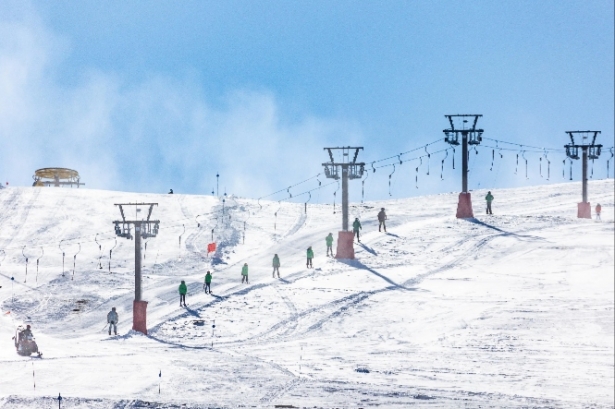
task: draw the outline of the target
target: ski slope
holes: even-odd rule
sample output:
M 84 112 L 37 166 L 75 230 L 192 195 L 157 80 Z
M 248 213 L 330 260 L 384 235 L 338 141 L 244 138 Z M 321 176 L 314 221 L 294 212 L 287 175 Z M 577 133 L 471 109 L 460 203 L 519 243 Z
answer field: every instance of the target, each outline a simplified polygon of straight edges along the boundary
M 602 221 L 576 219 L 576 205 L 580 197 L 580 182 L 494 191 L 493 216 L 483 215 L 483 191 L 473 192 L 476 220 L 455 219 L 457 193 L 351 205 L 351 216 L 362 220 L 362 243 L 355 246 L 356 261 L 339 261 L 325 256 L 325 236 L 341 227 L 341 214 L 330 204 L 310 204 L 305 214 L 303 203 L 278 203 L 231 197 L 223 204 L 212 196 L 164 195 L 59 188 L 8 188 L 0 191 L 0 287 L 0 408 L 56 408 L 58 393 L 63 396 L 62 408 L 127 408 L 292 407 L 404 407 L 610 408 L 614 406 L 614 180 L 590 181 L 591 204 L 602 203 Z M 144 242 L 143 299 L 148 300 L 148 336 L 131 331 L 134 290 L 134 241 L 114 237 L 112 221 L 120 218 L 115 202 L 158 202 L 151 218 L 161 220 L 159 236 Z M 16 325 L 31 323 L 43 359 L 17 356 L 11 340 Z M 106 335 L 106 314 L 115 305 L 120 317 L 118 337 Z M 387 234 L 377 232 L 376 212 L 385 206 L 389 218 Z M 178 285 L 184 279 L 188 285 L 187 308 L 179 308 Z M 202 293 L 203 276 L 208 269 L 213 271 L 212 296 Z M 281 279 L 271 278 L 273 253 L 281 256 Z M 315 248 L 314 269 L 305 269 L 306 247 Z M 241 285 L 240 269 L 248 262 L 250 283 Z M 219 249 L 208 257 L 206 248 L 213 235 Z

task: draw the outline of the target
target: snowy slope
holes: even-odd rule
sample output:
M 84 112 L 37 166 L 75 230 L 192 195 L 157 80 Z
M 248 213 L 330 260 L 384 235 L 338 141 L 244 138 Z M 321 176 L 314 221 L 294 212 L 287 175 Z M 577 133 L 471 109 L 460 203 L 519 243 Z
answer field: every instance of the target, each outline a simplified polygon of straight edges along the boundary
M 325 257 L 324 237 L 341 226 L 341 215 L 330 204 L 310 205 L 305 215 L 303 204 L 258 201 L 231 197 L 223 204 L 211 196 L 137 194 L 80 189 L 8 188 L 0 191 L 0 294 L 2 309 L 0 328 L 0 408 L 50 408 L 59 392 L 64 398 L 62 407 L 113 408 L 160 407 L 273 407 L 280 404 L 301 407 L 529 407 L 614 407 L 614 203 L 613 180 L 590 182 L 590 199 L 603 205 L 602 222 L 575 218 L 581 184 L 575 183 L 494 191 L 494 217 L 482 215 L 483 191 L 473 192 L 476 220 L 455 220 L 456 193 L 353 205 L 350 213 L 363 221 L 362 244 L 355 247 L 357 260 L 344 262 Z M 114 202 L 159 202 L 152 215 L 162 223 L 159 236 L 146 242 L 143 298 L 148 301 L 148 337 L 130 330 L 133 293 L 134 242 L 114 237 L 112 222 L 120 217 Z M 16 324 L 31 323 L 44 359 L 18 357 L 10 341 Z M 106 314 L 115 305 L 120 315 L 119 336 L 109 338 L 104 327 Z M 378 233 L 374 215 L 384 206 L 389 216 L 388 234 Z M 189 284 L 188 309 L 179 308 L 177 288 L 181 279 Z M 214 273 L 213 296 L 202 293 L 203 275 L 210 268 Z M 271 260 L 275 252 L 282 258 L 281 279 L 271 278 Z M 311 245 L 315 251 L 314 269 L 305 269 L 305 249 Z M 250 263 L 250 285 L 241 284 L 240 269 L 244 262 Z M 205 251 L 213 232 L 219 250 L 209 258 Z

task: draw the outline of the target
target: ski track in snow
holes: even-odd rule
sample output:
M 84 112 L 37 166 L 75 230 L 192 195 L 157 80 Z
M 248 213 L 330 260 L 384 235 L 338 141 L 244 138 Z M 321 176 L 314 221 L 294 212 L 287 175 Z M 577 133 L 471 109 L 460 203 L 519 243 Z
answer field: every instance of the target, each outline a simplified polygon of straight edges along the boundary
M 143 262 L 144 296 L 148 301 L 148 337 L 130 331 L 134 243 L 119 238 L 112 274 L 98 268 L 99 251 L 87 234 L 104 231 L 107 244 L 117 212 L 112 203 L 135 201 L 132 193 L 36 188 L 11 188 L 0 191 L 2 233 L 0 240 L 8 254 L 0 268 L 3 314 L 0 338 L 6 340 L 0 360 L 5 376 L 0 376 L 0 408 L 47 408 L 57 390 L 68 391 L 62 407 L 121 408 L 154 407 L 272 407 L 278 403 L 303 407 L 502 407 L 525 408 L 613 407 L 613 253 L 613 180 L 589 182 L 592 196 L 603 205 L 603 224 L 574 219 L 579 183 L 498 191 L 495 217 L 479 215 L 480 194 L 475 195 L 475 220 L 455 220 L 456 194 L 352 205 L 350 214 L 363 217 L 362 243 L 355 245 L 357 260 L 340 261 L 324 256 L 324 235 L 338 230 L 340 214 L 333 215 L 331 206 L 297 204 L 252 201 L 229 196 L 222 215 L 222 203 L 215 198 L 183 195 L 146 195 L 142 201 L 159 201 L 152 217 L 161 220 L 161 233 L 149 241 Z M 32 389 L 31 359 L 16 356 L 9 341 L 15 324 L 32 321 L 44 359 L 32 361 L 37 370 L 37 389 Z M 78 237 L 82 247 L 74 280 L 61 276 L 60 239 Z M 38 283 L 31 279 L 35 266 L 30 261 L 27 282 L 17 283 L 24 275 L 23 245 L 37 254 L 45 246 Z M 103 319 L 112 305 L 120 308 L 120 336 L 107 338 Z M 380 207 L 387 207 L 389 234 L 378 233 L 372 215 Z M 189 284 L 188 308 L 178 308 L 177 286 L 182 278 Z M 281 279 L 270 277 L 272 253 L 282 256 Z M 207 269 L 214 271 L 213 295 L 203 294 L 203 275 Z M 312 244 L 316 252 L 315 269 L 305 269 L 305 249 Z M 250 264 L 250 285 L 241 284 L 239 272 L 244 261 Z M 215 254 L 206 254 L 212 228 L 218 245 Z M 78 246 L 67 242 L 67 272 Z M 117 385 L 109 391 L 98 388 L 110 380 Z M 97 371 L 80 377 L 87 367 Z

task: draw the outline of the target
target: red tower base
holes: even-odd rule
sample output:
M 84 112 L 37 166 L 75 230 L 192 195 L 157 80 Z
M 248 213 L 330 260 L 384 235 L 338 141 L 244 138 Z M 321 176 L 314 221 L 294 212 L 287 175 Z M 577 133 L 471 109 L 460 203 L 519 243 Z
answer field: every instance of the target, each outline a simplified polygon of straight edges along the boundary
M 354 249 L 353 245 L 354 233 L 346 231 L 339 231 L 338 234 L 337 250 L 336 255 L 336 259 L 354 259 Z
M 134 300 L 133 303 L 133 330 L 138 331 L 146 335 L 147 335 L 146 316 L 147 304 L 149 303 L 146 301 L 138 301 Z
M 460 193 L 459 198 L 456 216 L 458 218 L 474 218 L 471 198 L 471 193 Z
M 588 202 L 581 202 L 579 203 L 578 204 L 578 212 L 577 217 L 580 218 L 585 218 L 590 219 L 592 218 L 591 211 L 591 204 Z

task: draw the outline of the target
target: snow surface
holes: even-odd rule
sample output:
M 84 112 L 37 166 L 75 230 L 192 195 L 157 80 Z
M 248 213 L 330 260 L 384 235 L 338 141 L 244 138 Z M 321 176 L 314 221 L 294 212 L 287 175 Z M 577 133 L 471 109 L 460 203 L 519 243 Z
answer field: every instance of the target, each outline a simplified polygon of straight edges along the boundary
M 55 408 L 59 392 L 63 395 L 62 408 L 294 407 L 457 407 L 565 408 L 614 407 L 614 186 L 612 180 L 590 181 L 590 199 L 603 205 L 602 221 L 576 219 L 581 184 L 575 183 L 494 191 L 494 216 L 483 215 L 483 191 L 473 192 L 476 220 L 456 220 L 457 193 L 351 205 L 351 215 L 363 221 L 362 244 L 356 246 L 356 261 L 341 261 L 326 257 L 324 236 L 339 229 L 341 216 L 330 204 L 310 204 L 305 215 L 303 203 L 268 202 L 229 197 L 224 205 L 214 196 L 162 195 L 59 188 L 7 188 L 0 191 L 0 346 L 0 408 Z M 158 237 L 148 240 L 143 262 L 143 298 L 148 301 L 148 337 L 131 330 L 134 281 L 134 241 L 114 237 L 112 222 L 120 217 L 114 202 L 159 202 L 151 217 L 162 221 Z M 43 359 L 17 356 L 11 340 L 16 325 L 31 322 Z M 119 310 L 119 336 L 107 336 L 105 315 L 113 305 Z M 389 217 L 388 235 L 377 231 L 376 212 L 385 206 Z M 187 308 L 179 308 L 177 287 L 183 278 L 188 284 Z M 214 273 L 211 296 L 202 292 L 203 273 L 210 268 Z M 271 278 L 273 253 L 281 256 L 281 279 Z M 315 251 L 314 269 L 305 269 L 305 251 L 310 244 Z M 240 269 L 244 262 L 250 263 L 250 284 L 241 284 Z M 205 249 L 213 231 L 219 249 L 208 258 Z M 112 247 L 111 273 L 107 267 Z

